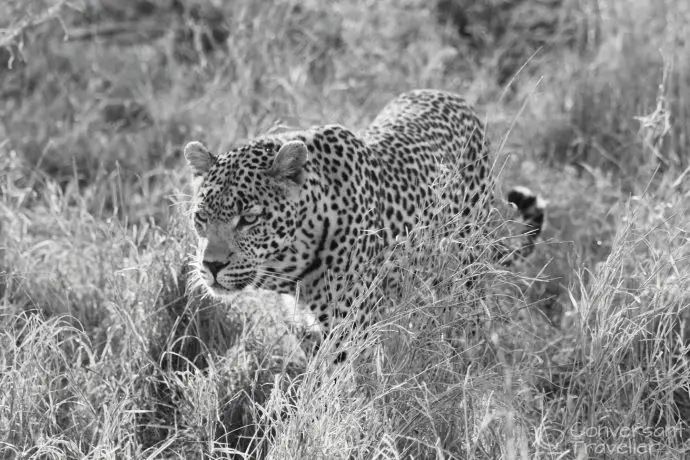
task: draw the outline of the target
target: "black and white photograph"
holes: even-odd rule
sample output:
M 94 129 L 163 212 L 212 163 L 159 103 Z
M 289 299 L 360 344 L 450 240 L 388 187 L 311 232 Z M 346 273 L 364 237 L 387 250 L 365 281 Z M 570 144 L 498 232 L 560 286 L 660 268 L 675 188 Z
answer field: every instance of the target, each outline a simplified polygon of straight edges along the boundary
M 690 0 L 0 0 L 0 459 L 483 460 L 690 459 Z

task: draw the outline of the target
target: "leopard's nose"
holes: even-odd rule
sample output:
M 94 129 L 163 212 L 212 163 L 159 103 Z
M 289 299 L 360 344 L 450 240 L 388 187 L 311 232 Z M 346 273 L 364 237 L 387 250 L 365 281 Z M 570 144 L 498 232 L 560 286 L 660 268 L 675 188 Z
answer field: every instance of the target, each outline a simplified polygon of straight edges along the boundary
M 215 279 L 218 272 L 229 265 L 229 262 L 223 262 L 213 261 L 211 262 L 207 261 L 203 261 L 203 265 L 212 275 L 214 279 Z

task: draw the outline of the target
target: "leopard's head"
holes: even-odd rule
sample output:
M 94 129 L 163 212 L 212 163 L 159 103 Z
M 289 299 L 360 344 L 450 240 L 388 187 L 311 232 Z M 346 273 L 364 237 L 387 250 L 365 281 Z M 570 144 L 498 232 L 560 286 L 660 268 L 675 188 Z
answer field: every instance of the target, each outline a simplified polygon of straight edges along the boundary
M 297 210 L 304 193 L 308 152 L 307 146 L 300 140 L 283 141 L 271 139 L 254 141 L 219 156 L 213 154 L 199 142 L 191 142 L 184 148 L 184 154 L 193 171 L 198 183 L 195 196 L 194 227 L 198 237 L 199 272 L 203 281 L 212 294 L 231 295 L 246 288 L 254 288 L 270 266 L 291 247 L 298 225 Z

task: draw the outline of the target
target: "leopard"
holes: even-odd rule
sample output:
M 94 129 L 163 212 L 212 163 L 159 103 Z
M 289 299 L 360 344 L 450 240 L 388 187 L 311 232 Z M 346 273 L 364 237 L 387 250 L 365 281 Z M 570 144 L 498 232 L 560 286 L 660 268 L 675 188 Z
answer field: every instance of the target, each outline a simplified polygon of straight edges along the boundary
M 354 316 L 353 324 L 365 327 L 375 320 L 378 306 L 371 289 L 395 244 L 419 226 L 431 228 L 437 234 L 466 234 L 482 230 L 495 198 L 494 162 L 484 125 L 471 105 L 461 96 L 445 90 L 422 89 L 405 92 L 387 104 L 361 134 L 336 123 L 262 135 L 219 154 L 212 153 L 200 140 L 185 144 L 184 155 L 197 182 L 192 220 L 197 237 L 197 274 L 208 294 L 231 301 L 243 292 L 265 290 L 294 296 L 298 291 L 300 305 L 314 313 L 325 339 L 349 314 Z M 524 228 L 518 248 L 498 247 L 492 257 L 505 265 L 530 255 L 541 232 L 545 215 L 545 202 L 526 187 L 518 186 L 507 192 L 506 200 L 518 209 Z M 336 363 L 347 358 L 346 350 L 337 350 Z

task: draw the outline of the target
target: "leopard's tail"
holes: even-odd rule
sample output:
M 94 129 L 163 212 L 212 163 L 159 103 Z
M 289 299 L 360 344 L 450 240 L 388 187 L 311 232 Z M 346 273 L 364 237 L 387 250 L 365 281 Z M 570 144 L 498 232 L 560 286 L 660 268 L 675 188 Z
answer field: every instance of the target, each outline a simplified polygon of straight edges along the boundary
M 508 202 L 515 205 L 523 218 L 523 222 L 526 228 L 520 236 L 521 240 L 520 246 L 516 249 L 510 250 L 508 247 L 499 249 L 501 263 L 508 266 L 517 260 L 527 257 L 534 251 L 535 244 L 541 233 L 544 225 L 546 204 L 544 200 L 526 187 L 519 186 L 510 190 L 507 196 Z

